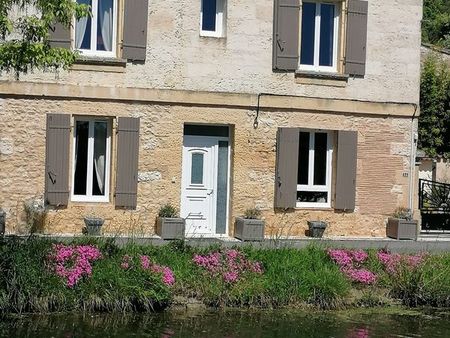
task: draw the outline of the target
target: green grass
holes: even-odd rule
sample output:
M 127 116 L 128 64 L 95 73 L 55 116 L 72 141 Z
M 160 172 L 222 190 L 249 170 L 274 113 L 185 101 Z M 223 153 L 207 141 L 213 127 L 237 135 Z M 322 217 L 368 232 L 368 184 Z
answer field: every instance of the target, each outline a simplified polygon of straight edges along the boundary
M 409 306 L 427 305 L 436 306 L 450 306 L 450 254 L 430 256 L 422 267 L 413 273 L 406 269 L 394 277 L 387 274 L 376 258 L 376 252 L 370 251 L 367 267 L 379 276 L 378 284 L 374 286 L 361 286 L 352 284 L 328 257 L 325 248 L 314 246 L 299 250 L 287 248 L 277 249 L 258 249 L 246 246 L 243 250 L 248 259 L 261 262 L 264 268 L 264 275 L 251 274 L 234 284 L 226 283 L 219 277 L 213 277 L 192 262 L 193 254 L 203 254 L 219 249 L 218 245 L 207 248 L 191 247 L 178 240 L 164 246 L 144 246 L 131 244 L 118 248 L 112 241 L 87 238 L 74 240 L 75 244 L 95 244 L 101 249 L 103 258 L 95 262 L 92 277 L 83 279 L 72 289 L 68 288 L 62 279 L 49 270 L 46 259 L 53 242 L 48 240 L 32 238 L 27 240 L 11 239 L 0 241 L 0 312 L 37 312 L 41 313 L 57 311 L 145 311 L 166 308 L 174 298 L 181 299 L 193 298 L 209 306 L 259 307 L 270 308 L 303 306 L 330 309 L 352 305 L 373 306 L 382 303 L 377 297 L 380 290 L 385 291 L 393 299 L 397 299 Z M 148 255 L 157 264 L 169 266 L 177 277 L 174 287 L 166 287 L 159 278 L 139 269 L 123 270 L 120 265 L 125 254 L 133 256 Z M 361 299 L 352 301 L 352 294 L 359 294 Z

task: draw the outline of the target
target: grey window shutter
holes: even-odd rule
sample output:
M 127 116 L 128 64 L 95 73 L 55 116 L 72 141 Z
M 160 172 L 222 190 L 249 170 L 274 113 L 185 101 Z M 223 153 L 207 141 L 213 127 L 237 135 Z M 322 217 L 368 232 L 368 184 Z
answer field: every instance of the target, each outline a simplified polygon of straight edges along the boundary
M 274 16 L 273 39 L 273 69 L 276 70 L 294 71 L 298 68 L 299 54 L 299 25 L 300 7 L 299 0 L 274 0 Z
M 347 28 L 346 54 L 345 59 L 345 73 L 350 75 L 363 76 L 365 75 L 366 61 L 367 27 L 368 7 L 368 1 L 349 0 L 348 5 Z
M 118 132 L 117 157 L 116 184 L 115 195 L 115 206 L 122 208 L 135 209 L 137 205 L 138 162 L 139 152 L 139 132 L 140 122 L 139 118 L 121 117 L 118 120 L 118 125 L 117 134 Z
M 55 23 L 57 24 L 52 25 L 49 30 L 49 36 L 48 40 L 51 47 L 56 47 L 70 49 L 71 47 L 71 36 L 70 29 L 69 29 L 65 27 L 60 23 Z
M 336 186 L 335 209 L 353 211 L 355 208 L 356 186 L 357 156 L 357 131 L 338 131 L 337 165 L 336 178 Z
M 298 163 L 299 139 L 299 128 L 279 128 L 277 135 L 276 173 L 275 182 L 275 208 L 295 208 L 297 196 L 297 185 Z
M 148 0 L 125 0 L 124 9 L 124 20 L 123 43 L 123 58 L 131 60 L 145 61 L 146 56 L 147 36 L 148 14 Z
M 46 131 L 46 152 L 45 175 L 45 201 L 47 205 L 60 206 L 67 206 L 69 197 L 69 179 L 70 127 L 70 115 L 66 114 L 47 114 Z

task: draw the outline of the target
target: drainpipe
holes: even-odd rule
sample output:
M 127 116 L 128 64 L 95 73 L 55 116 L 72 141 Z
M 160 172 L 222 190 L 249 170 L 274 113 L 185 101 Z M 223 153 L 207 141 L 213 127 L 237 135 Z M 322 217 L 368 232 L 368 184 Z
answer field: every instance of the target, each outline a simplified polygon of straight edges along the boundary
M 418 136 L 414 129 L 415 125 L 416 114 L 418 110 L 418 105 L 414 103 L 414 111 L 411 122 L 411 146 L 410 169 L 409 192 L 409 208 L 413 213 L 414 209 L 414 192 L 415 172 L 415 163 L 416 151 Z

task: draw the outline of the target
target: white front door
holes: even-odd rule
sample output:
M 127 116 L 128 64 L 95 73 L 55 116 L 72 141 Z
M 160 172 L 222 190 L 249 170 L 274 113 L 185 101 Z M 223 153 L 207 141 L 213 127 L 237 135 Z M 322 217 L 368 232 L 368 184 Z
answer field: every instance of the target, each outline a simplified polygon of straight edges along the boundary
M 180 216 L 186 219 L 186 235 L 191 237 L 212 236 L 216 235 L 217 190 L 219 141 L 223 138 L 212 136 L 199 136 L 185 135 L 183 145 L 182 178 L 182 192 Z

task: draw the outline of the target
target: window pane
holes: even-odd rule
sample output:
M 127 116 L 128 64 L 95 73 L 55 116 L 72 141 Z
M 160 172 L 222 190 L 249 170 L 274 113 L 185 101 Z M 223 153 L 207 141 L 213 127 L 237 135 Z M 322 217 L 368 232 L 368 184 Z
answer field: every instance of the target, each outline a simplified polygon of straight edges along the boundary
M 215 31 L 216 29 L 216 10 L 217 12 L 216 0 L 203 0 L 202 3 L 202 30 L 207 31 Z
M 191 184 L 203 184 L 203 170 L 204 154 L 199 153 L 195 153 L 193 155 L 192 153 L 192 158 L 191 179 Z
M 302 6 L 302 16 L 301 39 L 301 56 L 300 63 L 306 65 L 314 65 L 314 45 L 315 27 L 316 5 L 315 3 L 304 2 Z
M 335 5 L 327 4 L 321 4 L 321 13 L 320 36 L 320 42 L 319 65 L 322 66 L 333 66 L 333 55 L 334 27 Z
M 304 191 L 301 191 L 297 192 L 297 202 L 301 202 L 320 203 L 327 203 L 328 196 L 328 192 L 314 192 Z
M 75 45 L 76 49 L 91 49 L 91 16 L 87 16 L 79 19 L 76 23 L 75 30 Z M 92 3 L 91 0 L 76 0 L 80 4 L 84 4 L 92 7 Z
M 310 137 L 310 133 L 306 132 L 300 132 L 299 141 L 299 154 L 298 173 L 297 184 L 308 184 L 309 157 Z
M 314 185 L 326 185 L 326 177 L 327 155 L 327 133 L 315 133 L 314 159 Z
M 97 50 L 106 51 L 112 51 L 113 35 L 113 0 L 98 0 L 98 16 L 97 39 Z
M 92 195 L 99 196 L 103 196 L 105 193 L 105 185 L 108 184 L 105 180 L 106 160 L 106 154 L 107 132 L 107 122 L 94 122 L 94 133 L 93 174 L 93 180 Z
M 75 195 L 86 195 L 87 164 L 88 142 L 89 126 L 89 122 L 85 121 L 77 121 L 76 124 L 75 157 L 75 162 L 74 185 L 73 189 Z

